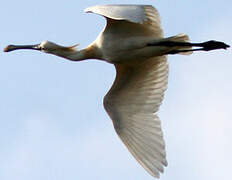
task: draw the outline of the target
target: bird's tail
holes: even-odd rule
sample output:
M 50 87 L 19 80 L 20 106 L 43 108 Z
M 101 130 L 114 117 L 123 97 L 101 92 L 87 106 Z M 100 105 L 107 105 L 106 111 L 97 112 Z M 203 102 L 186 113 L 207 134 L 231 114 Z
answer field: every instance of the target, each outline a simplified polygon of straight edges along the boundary
M 165 40 L 177 42 L 188 42 L 190 41 L 189 36 L 183 33 L 179 34 L 175 36 L 172 36 L 168 38 L 165 39 Z M 193 48 L 190 46 L 175 46 L 174 45 L 173 50 L 190 50 Z M 192 51 L 188 51 L 186 52 L 180 52 L 176 54 L 188 55 L 192 54 Z

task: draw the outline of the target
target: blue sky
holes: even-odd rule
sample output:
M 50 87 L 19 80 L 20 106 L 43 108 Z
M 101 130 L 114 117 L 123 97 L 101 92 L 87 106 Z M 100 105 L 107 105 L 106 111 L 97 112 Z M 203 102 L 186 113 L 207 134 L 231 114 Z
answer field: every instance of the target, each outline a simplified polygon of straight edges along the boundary
M 0 180 L 72 180 L 76 179 L 97 180 L 135 179 L 152 180 L 153 178 L 135 161 L 121 142 L 114 131 L 111 121 L 104 110 L 102 104 L 102 99 L 110 87 L 115 75 L 113 66 L 103 62 L 92 60 L 78 63 L 70 62 L 61 58 L 32 51 L 20 51 L 9 53 L 0 53 L 0 101 Z M 232 105 L 232 52 L 230 48 L 228 51 L 201 52 L 188 56 L 169 56 L 170 69 L 169 86 L 159 113 L 162 123 L 167 149 L 167 158 L 169 164 L 161 178 L 163 180 L 178 180 L 183 179 L 194 180 L 219 180 L 231 179 L 232 141 L 232 113 L 231 109 Z M 80 43 L 80 47 L 84 47 L 94 40 L 105 24 L 104 18 L 96 15 L 83 13 L 83 9 L 89 6 L 97 4 L 125 3 L 130 4 L 152 4 L 160 11 L 165 36 L 169 36 L 184 32 L 188 34 L 192 41 L 220 40 L 232 45 L 232 23 L 231 0 L 212 1 L 212 0 L 179 1 L 163 0 L 146 0 L 142 1 L 136 0 L 113 1 L 100 0 L 96 2 L 88 0 L 82 1 L 49 1 L 43 0 L 37 1 L 22 0 L 18 1 L 2 1 L 0 9 L 1 24 L 0 33 L 0 50 L 8 44 L 36 44 L 46 39 L 64 45 L 69 45 Z

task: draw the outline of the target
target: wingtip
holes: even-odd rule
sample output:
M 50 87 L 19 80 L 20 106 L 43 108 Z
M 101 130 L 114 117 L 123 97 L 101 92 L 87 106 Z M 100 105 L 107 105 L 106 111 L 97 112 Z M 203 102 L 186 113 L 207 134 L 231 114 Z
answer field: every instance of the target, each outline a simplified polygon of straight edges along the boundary
M 84 12 L 87 13 L 92 13 L 94 8 L 96 8 L 98 5 L 94 6 L 91 6 L 84 9 Z

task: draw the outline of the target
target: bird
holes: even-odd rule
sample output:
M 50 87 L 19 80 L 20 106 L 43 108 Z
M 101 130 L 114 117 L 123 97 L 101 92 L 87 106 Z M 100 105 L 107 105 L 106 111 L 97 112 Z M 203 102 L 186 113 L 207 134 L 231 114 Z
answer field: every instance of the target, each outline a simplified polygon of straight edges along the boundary
M 104 98 L 103 103 L 104 107 L 112 121 L 115 130 L 119 137 L 133 156 L 149 174 L 156 178 L 160 178 L 160 174 L 164 172 L 164 168 L 168 165 L 167 161 L 164 137 L 158 112 L 166 91 L 168 82 L 168 73 L 169 69 L 168 65 L 167 56 L 178 54 L 189 55 L 195 51 L 209 51 L 219 49 L 226 49 L 231 47 L 223 42 L 212 40 L 201 43 L 191 43 L 188 36 L 184 33 L 165 38 L 161 27 L 160 16 L 156 8 L 151 5 L 109 4 L 105 5 L 97 5 L 84 9 L 88 13 L 94 13 L 105 17 L 106 21 L 106 26 L 96 39 L 89 45 L 85 48 L 79 50 L 78 45 L 70 46 L 62 46 L 49 41 L 43 41 L 42 43 L 34 45 L 9 45 L 3 50 L 6 52 L 23 49 L 35 50 L 54 55 L 73 61 L 80 61 L 90 59 L 98 59 L 114 65 L 116 72 L 116 76 L 112 86 Z

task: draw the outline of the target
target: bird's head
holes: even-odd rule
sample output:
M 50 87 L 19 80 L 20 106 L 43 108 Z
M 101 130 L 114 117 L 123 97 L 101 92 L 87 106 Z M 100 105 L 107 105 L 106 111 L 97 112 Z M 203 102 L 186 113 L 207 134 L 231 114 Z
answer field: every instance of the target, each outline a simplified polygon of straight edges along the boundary
M 59 45 L 49 41 L 44 41 L 39 44 L 31 45 L 8 45 L 8 46 L 4 48 L 4 52 L 9 52 L 11 51 L 23 49 L 36 50 L 43 52 L 52 54 L 56 54 L 57 55 L 61 53 L 61 54 L 70 53 L 76 50 L 76 45 L 68 47 L 62 46 Z

